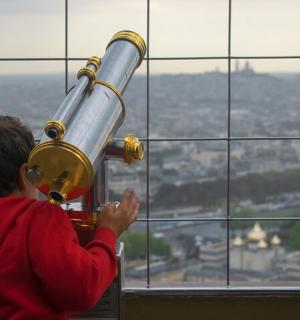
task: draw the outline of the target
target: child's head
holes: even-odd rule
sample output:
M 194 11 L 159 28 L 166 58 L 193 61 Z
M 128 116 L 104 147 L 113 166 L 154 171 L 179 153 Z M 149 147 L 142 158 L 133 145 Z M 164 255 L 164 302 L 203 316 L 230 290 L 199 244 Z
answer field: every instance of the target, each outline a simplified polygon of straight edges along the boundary
M 29 183 L 26 177 L 26 172 L 28 157 L 35 144 L 31 130 L 23 124 L 21 122 L 18 118 L 7 116 L 0 116 L 0 197 L 6 196 L 15 193 L 26 191 L 25 197 L 28 194 L 26 189 Z

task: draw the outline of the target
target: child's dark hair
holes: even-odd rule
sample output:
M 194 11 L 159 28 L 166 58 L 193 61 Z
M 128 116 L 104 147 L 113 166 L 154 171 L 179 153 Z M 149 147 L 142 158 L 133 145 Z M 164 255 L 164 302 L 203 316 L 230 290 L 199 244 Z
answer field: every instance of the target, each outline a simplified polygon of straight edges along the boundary
M 33 135 L 30 129 L 26 126 L 16 117 L 4 116 L 0 116 L 0 197 L 7 196 L 17 189 L 19 182 L 19 170 L 23 163 L 27 163 L 29 155 L 35 144 Z

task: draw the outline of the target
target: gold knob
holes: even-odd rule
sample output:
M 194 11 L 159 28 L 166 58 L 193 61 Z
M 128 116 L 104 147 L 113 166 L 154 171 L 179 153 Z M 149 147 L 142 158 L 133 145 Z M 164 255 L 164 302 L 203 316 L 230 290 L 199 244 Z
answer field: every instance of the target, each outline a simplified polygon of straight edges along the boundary
M 124 139 L 124 147 L 123 145 L 124 151 L 124 162 L 130 165 L 133 164 L 139 160 L 142 160 L 144 156 L 144 147 L 142 142 L 140 142 L 138 138 L 132 135 L 128 134 Z

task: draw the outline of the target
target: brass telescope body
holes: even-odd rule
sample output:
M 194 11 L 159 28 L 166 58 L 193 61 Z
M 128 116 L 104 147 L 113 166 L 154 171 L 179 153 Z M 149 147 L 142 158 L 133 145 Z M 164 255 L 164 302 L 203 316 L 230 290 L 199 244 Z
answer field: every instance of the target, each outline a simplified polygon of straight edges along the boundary
M 142 159 L 144 154 L 143 145 L 136 137 L 129 135 L 125 137 L 123 145 L 112 143 L 112 139 L 124 120 L 125 116 L 125 105 L 122 95 L 135 70 L 141 63 L 146 51 L 144 40 L 137 34 L 131 31 L 121 31 L 114 35 L 108 45 L 102 60 L 96 57 L 90 58 L 85 67 L 79 70 L 77 83 L 67 95 L 53 118 L 46 123 L 41 141 L 32 151 L 29 157 L 29 165 L 28 178 L 43 194 L 47 195 L 49 201 L 54 204 L 61 204 L 73 199 L 83 196 L 81 210 L 85 217 L 83 223 L 81 218 L 73 217 L 74 222 L 82 225 L 91 226 L 96 223 L 95 215 L 108 200 L 107 193 L 107 160 L 123 158 L 125 163 L 130 164 Z M 102 194 L 97 197 L 96 192 Z M 71 216 L 75 214 L 71 211 Z

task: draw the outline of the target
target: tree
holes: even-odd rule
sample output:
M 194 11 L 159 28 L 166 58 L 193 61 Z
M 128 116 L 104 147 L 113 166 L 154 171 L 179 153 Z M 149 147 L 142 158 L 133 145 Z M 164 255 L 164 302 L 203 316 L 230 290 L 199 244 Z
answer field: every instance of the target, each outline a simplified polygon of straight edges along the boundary
M 300 250 L 300 222 L 297 222 L 292 226 L 288 239 L 289 248 L 293 250 Z
M 144 259 L 146 258 L 147 234 L 142 232 L 129 232 L 122 235 L 120 239 L 125 245 L 125 255 L 129 260 Z M 154 255 L 159 256 L 166 258 L 169 258 L 171 254 L 171 250 L 170 246 L 164 239 L 160 239 L 156 238 L 151 234 L 149 236 L 150 253 Z

